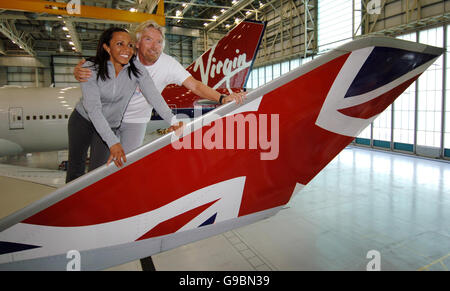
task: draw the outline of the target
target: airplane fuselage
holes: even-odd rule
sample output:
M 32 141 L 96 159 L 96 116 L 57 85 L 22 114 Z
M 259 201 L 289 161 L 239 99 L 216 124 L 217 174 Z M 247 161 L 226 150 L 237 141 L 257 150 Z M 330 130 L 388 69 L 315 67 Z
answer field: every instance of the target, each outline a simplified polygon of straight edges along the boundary
M 12 155 L 31 152 L 54 151 L 67 149 L 67 127 L 68 119 L 76 103 L 81 98 L 81 90 L 75 87 L 61 88 L 26 88 L 4 87 L 0 89 L 0 156 Z
M 67 126 L 69 117 L 82 94 L 81 89 L 77 87 L 57 88 L 36 88 L 4 87 L 0 89 L 0 156 L 6 156 L 37 152 L 43 152 L 65 150 L 68 148 L 68 141 Z M 173 114 L 181 114 L 186 117 L 191 118 L 201 115 L 215 108 L 216 107 L 208 103 L 195 102 L 192 108 L 173 108 Z M 160 117 L 155 110 L 151 117 L 151 122 L 148 123 L 146 133 L 149 134 L 159 129 L 164 129 L 169 127 L 170 125 Z

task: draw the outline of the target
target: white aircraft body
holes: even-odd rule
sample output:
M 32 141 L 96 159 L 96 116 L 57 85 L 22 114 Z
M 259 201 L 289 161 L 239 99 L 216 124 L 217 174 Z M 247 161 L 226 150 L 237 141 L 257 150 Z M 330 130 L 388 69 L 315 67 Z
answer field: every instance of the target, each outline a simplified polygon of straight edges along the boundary
M 67 148 L 67 125 L 68 119 L 75 105 L 80 98 L 81 94 L 80 88 L 73 87 L 63 88 L 32 88 L 2 87 L 0 90 L 0 156 L 15 155 L 24 153 L 39 152 L 62 150 Z

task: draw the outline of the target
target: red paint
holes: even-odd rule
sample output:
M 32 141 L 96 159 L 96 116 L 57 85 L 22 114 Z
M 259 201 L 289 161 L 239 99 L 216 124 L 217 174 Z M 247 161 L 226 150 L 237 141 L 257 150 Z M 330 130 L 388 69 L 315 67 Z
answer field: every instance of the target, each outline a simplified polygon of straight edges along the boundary
M 355 106 L 343 109 L 337 110 L 340 112 L 348 116 L 358 118 L 364 119 L 368 119 L 383 112 L 388 106 L 394 102 L 396 98 L 414 82 L 417 80 L 420 74 L 397 87 L 386 93 L 368 102 Z M 348 98 L 354 98 L 353 96 Z
M 245 86 L 245 82 L 250 69 L 249 67 L 238 72 L 232 61 L 240 56 L 244 57 L 246 62 L 251 62 L 256 56 L 260 39 L 264 30 L 264 24 L 244 21 L 235 28 L 226 36 L 219 41 L 216 46 L 212 56 L 211 55 L 209 70 L 207 66 L 212 50 L 210 49 L 204 53 L 201 57 L 203 64 L 203 71 L 208 73 L 208 80 L 207 85 L 212 88 L 225 77 L 222 67 L 227 64 L 232 70 L 237 72 L 230 79 L 227 86 L 234 91 L 238 91 Z M 162 94 L 167 103 L 179 108 L 192 108 L 196 100 L 201 99 L 196 95 L 189 91 L 184 87 L 172 84 L 166 87 Z M 202 81 L 201 70 L 200 66 L 195 72 L 194 70 L 195 62 L 186 69 L 197 80 Z M 219 93 L 229 94 L 226 84 L 222 84 L 218 88 Z M 211 70 L 213 73 L 214 77 L 211 77 Z
M 170 145 L 83 189 L 71 196 L 24 221 L 25 223 L 54 226 L 78 226 L 98 224 L 126 218 L 151 211 L 202 188 L 230 179 L 243 176 L 247 177 L 239 215 L 244 215 L 282 205 L 287 203 L 297 182 L 306 184 L 352 139 L 323 130 L 314 124 L 329 89 L 348 56 L 348 53 L 265 95 L 261 102 L 258 114 L 279 114 L 280 124 L 280 152 L 277 160 L 263 162 L 260 158 L 260 150 L 226 150 L 186 149 L 176 150 Z M 202 127 L 203 135 L 210 127 Z
M 177 150 L 169 145 L 145 157 L 131 165 L 85 188 L 66 199 L 25 220 L 24 223 L 54 226 L 78 226 L 99 224 L 126 218 L 154 210 L 202 188 L 237 177 L 246 177 L 239 217 L 286 204 L 289 200 L 297 183 L 306 184 L 314 178 L 353 138 L 331 132 L 314 125 L 325 99 L 336 77 L 350 54 L 346 54 L 327 63 L 270 92 L 263 97 L 258 111 L 254 113 L 260 122 L 260 115 L 279 114 L 279 154 L 277 159 L 266 161 L 260 159 L 261 149 L 212 149 L 185 149 Z M 413 78 L 385 95 L 389 102 L 378 98 L 363 105 L 374 108 L 364 110 L 358 108 L 355 114 L 365 117 L 384 109 L 414 81 Z M 199 207 L 175 219 L 164 222 L 144 237 L 169 233 L 187 221 L 193 215 L 201 212 Z M 200 129 L 203 136 L 212 125 Z

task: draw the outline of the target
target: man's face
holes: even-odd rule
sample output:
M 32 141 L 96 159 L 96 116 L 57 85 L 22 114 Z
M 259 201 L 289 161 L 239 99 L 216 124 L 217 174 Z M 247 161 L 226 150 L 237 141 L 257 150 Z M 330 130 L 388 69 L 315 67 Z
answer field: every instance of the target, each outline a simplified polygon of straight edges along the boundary
M 136 44 L 140 61 L 145 65 L 153 65 L 158 59 L 162 52 L 163 48 L 163 39 L 161 33 L 157 29 L 151 28 L 146 28 L 141 34 L 140 41 Z

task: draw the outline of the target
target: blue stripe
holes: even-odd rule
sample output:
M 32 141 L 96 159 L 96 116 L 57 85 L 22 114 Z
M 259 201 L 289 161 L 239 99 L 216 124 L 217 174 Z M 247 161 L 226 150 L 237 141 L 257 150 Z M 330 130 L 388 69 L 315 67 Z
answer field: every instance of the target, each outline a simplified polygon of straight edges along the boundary
M 37 248 L 41 247 L 39 246 L 38 246 L 23 244 L 8 242 L 0 242 L 0 255 L 16 252 L 21 251 Z
M 373 140 L 373 145 L 377 147 L 390 148 L 391 143 L 387 141 L 377 140 Z
M 365 145 L 370 146 L 370 139 L 362 138 L 356 138 L 355 141 L 357 144 L 361 144 Z
M 399 150 L 408 151 L 413 152 L 414 146 L 411 144 L 404 143 L 394 142 L 394 149 Z
M 216 212 L 213 216 L 208 219 L 203 223 L 198 227 L 200 227 L 212 224 L 214 223 L 217 215 L 217 214 Z
M 444 149 L 444 156 L 446 157 L 450 157 L 450 149 Z
M 384 47 L 376 47 L 366 61 L 348 90 L 345 97 L 357 96 L 372 91 L 393 81 L 431 60 L 437 56 L 435 55 L 413 52 L 399 49 Z
M 176 115 L 177 114 L 182 114 L 189 117 L 190 118 L 198 117 L 207 113 L 217 108 L 215 107 L 202 107 L 201 115 L 198 114 L 200 113 L 194 111 L 194 108 L 188 108 L 172 109 L 172 113 Z M 153 110 L 151 118 L 151 120 L 162 120 L 162 119 L 156 111 L 157 110 Z M 196 114 L 200 116 L 195 116 L 195 114 Z M 196 108 L 196 110 L 198 110 L 199 111 L 200 110 Z

